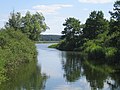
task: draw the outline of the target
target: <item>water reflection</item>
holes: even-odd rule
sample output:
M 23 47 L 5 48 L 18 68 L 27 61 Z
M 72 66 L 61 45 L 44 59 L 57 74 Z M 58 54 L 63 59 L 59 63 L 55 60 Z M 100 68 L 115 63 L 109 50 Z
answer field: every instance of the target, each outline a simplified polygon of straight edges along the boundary
M 83 66 L 84 70 L 84 75 L 86 76 L 86 80 L 90 83 L 90 85 L 93 90 L 97 90 L 98 89 L 96 88 L 101 89 L 103 88 L 107 78 L 109 75 L 110 74 L 106 72 L 105 73 L 103 68 L 103 71 L 101 67 L 99 67 L 95 66 L 91 63 L 87 61 L 86 60 Z
M 75 82 L 81 78 L 84 77 L 86 77 L 86 79 L 89 84 L 91 89 L 89 90 L 99 90 L 97 89 L 104 90 L 120 90 L 120 71 L 117 72 L 113 71 L 117 68 L 116 67 L 118 68 L 118 64 L 116 65 L 115 63 L 111 64 L 108 63 L 110 62 L 104 62 L 104 60 L 99 61 L 97 60 L 84 60 L 82 59 L 80 54 L 77 52 L 63 52 L 61 53 L 62 61 L 62 66 L 64 70 L 64 77 L 65 77 L 67 82 Z
M 27 65 L 21 67 L 20 69 L 10 73 L 8 75 L 11 79 L 7 82 L 0 86 L 0 90 L 120 90 L 120 71 L 119 67 L 120 63 L 115 63 L 115 61 L 114 59 L 112 63 L 110 62 L 105 62 L 105 60 L 87 60 L 78 52 L 65 52 L 54 49 L 47 48 L 48 45 L 49 47 L 49 44 L 37 44 L 38 56 L 38 62 L 33 62 Z M 49 77 L 49 78 L 46 76 L 47 74 Z M 117 70 L 117 71 L 114 70 L 118 69 Z M 41 73 L 42 71 L 42 75 Z
M 65 71 L 64 76 L 65 78 L 66 76 L 66 80 L 69 82 L 74 82 L 80 78 L 82 68 L 82 64 L 80 59 L 80 55 L 78 53 L 72 52 L 62 52 L 61 56 L 62 54 L 62 63 L 64 71 Z
M 9 81 L 4 83 L 1 85 L 0 86 L 0 90 L 43 90 L 45 87 L 46 78 L 47 78 L 45 74 L 43 76 L 41 73 L 41 69 L 37 66 L 35 65 L 37 65 L 36 62 L 32 62 L 27 65 L 24 65 L 19 68 L 19 71 L 17 70 L 8 74 L 8 76 L 10 79 Z

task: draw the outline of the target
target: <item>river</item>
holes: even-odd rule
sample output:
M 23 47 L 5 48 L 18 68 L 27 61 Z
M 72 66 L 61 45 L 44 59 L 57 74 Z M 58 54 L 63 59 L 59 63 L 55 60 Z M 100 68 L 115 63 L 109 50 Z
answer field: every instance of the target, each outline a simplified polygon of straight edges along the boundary
M 1 85 L 0 86 L 0 90 L 120 90 L 120 72 L 116 72 L 114 73 L 112 72 L 113 68 L 118 67 L 118 65 L 109 65 L 109 66 L 103 61 L 99 62 L 95 60 L 90 61 L 88 60 L 83 60 L 85 59 L 81 56 L 80 52 L 60 51 L 56 49 L 50 48 L 47 47 L 52 44 L 36 44 L 37 49 L 38 53 L 37 61 L 21 67 L 19 71 L 18 70 L 8 75 L 11 77 L 11 78 L 9 82 L 6 82 Z
M 103 65 L 99 65 L 99 63 L 94 62 L 88 63 L 90 62 L 84 62 L 79 52 L 70 52 L 60 51 L 52 48 L 48 48 L 48 46 L 51 44 L 36 44 L 38 52 L 38 66 L 41 66 L 41 73 L 45 73 L 48 77 L 46 81 L 45 87 L 44 90 L 99 90 L 97 89 L 104 90 L 120 90 L 119 86 L 120 84 L 119 82 L 120 78 L 118 78 L 119 76 L 119 74 L 110 74 L 111 68 L 110 66 Z

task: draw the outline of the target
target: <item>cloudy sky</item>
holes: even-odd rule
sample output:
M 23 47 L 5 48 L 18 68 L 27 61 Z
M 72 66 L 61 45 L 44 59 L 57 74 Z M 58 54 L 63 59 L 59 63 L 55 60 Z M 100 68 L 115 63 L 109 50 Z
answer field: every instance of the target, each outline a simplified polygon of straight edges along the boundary
M 26 13 L 24 12 L 30 11 L 32 13 L 38 12 L 42 12 L 45 17 L 46 20 L 45 21 L 50 28 L 50 30 L 48 30 L 42 34 L 60 34 L 64 27 L 62 25 L 64 22 L 66 18 L 70 17 L 74 17 L 78 19 L 83 23 L 85 22 L 85 21 L 88 17 L 91 11 L 96 10 L 102 10 L 104 13 L 106 18 L 109 19 L 110 16 L 108 12 L 112 10 L 113 8 L 113 3 L 117 0 L 2 0 L 0 4 L 0 27 L 3 27 L 6 21 L 8 20 L 10 12 L 14 10 L 16 11 L 14 12 L 21 12 L 23 16 Z

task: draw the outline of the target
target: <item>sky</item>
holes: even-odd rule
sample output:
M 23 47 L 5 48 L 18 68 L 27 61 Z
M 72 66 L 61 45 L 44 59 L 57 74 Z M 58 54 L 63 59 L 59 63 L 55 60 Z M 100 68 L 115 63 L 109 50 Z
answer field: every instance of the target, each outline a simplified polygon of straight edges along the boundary
M 21 12 L 23 16 L 28 11 L 30 11 L 32 13 L 39 12 L 43 14 L 45 18 L 45 21 L 47 25 L 50 29 L 47 30 L 43 33 L 41 34 L 55 34 L 60 35 L 62 30 L 64 29 L 63 25 L 62 24 L 66 21 L 64 20 L 70 17 L 75 17 L 75 18 L 80 20 L 82 22 L 80 23 L 85 23 L 86 20 L 89 16 L 90 12 L 94 11 L 95 10 L 97 11 L 102 10 L 106 19 L 109 19 L 110 17 L 109 11 L 112 11 L 113 9 L 113 5 L 116 0 L 1 0 L 0 7 L 0 28 L 2 28 L 8 20 L 8 19 L 10 16 L 10 11 L 11 13 L 14 9 L 15 12 Z

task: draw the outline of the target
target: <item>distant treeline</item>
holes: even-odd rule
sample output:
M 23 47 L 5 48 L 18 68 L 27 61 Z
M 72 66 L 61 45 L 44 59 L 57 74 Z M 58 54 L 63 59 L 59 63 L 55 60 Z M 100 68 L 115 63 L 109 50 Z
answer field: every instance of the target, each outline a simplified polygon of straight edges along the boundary
M 41 35 L 40 38 L 41 41 L 60 41 L 61 35 Z

